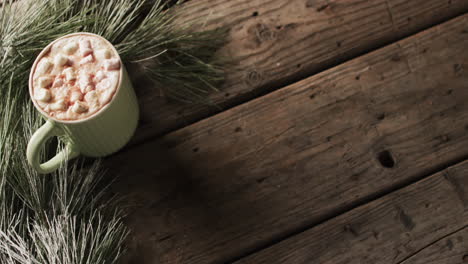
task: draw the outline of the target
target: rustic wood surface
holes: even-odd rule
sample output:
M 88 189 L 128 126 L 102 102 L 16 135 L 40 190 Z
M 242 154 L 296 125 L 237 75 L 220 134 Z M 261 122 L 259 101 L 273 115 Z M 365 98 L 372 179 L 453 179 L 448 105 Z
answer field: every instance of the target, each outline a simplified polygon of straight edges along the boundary
M 467 251 L 468 245 L 468 228 L 467 227 L 455 232 L 449 236 L 445 237 L 423 249 L 410 258 L 400 263 L 403 264 L 445 264 L 462 263 L 460 264 L 468 263 L 468 255 Z
M 465 15 L 393 44 L 230 110 L 108 159 L 112 171 L 122 175 L 113 187 L 113 191 L 129 195 L 137 209 L 130 214 L 128 221 L 134 232 L 131 241 L 132 263 L 217 263 L 234 260 L 309 228 L 328 219 L 442 169 L 446 166 L 464 160 L 468 154 L 468 88 L 467 14 Z M 460 188 L 459 193 L 467 192 L 465 188 Z
M 309 263 L 330 263 L 337 264 L 360 263 L 364 264 L 384 263 L 407 264 L 424 263 L 445 264 L 466 263 L 463 259 L 468 252 L 468 161 L 451 169 L 445 170 L 429 178 L 390 194 L 382 198 L 358 208 L 267 249 L 236 263 L 240 264 Z
M 278 0 L 197 0 L 188 2 L 183 11 L 181 23 L 196 19 L 206 22 L 206 28 L 227 27 L 230 31 L 229 41 L 219 53 L 234 58 L 235 66 L 228 69 L 227 80 L 221 92 L 212 94 L 211 99 L 217 106 L 185 105 L 178 103 L 169 103 L 158 96 L 157 87 L 147 84 L 138 85 L 137 89 L 142 109 L 141 124 L 133 143 L 141 142 L 192 123 L 228 108 L 287 85 L 388 43 L 468 11 L 468 1 L 464 0 Z

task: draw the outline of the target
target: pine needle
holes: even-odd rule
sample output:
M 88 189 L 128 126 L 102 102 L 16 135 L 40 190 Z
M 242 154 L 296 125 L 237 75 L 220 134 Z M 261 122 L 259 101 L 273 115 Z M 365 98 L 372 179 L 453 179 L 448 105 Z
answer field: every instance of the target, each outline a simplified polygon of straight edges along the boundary
M 165 3 L 159 0 L 151 5 L 145 0 L 22 0 L 18 3 L 6 0 L 0 8 L 0 127 L 0 263 L 13 264 L 39 264 L 49 263 L 72 264 L 116 263 L 123 251 L 123 244 L 128 232 L 122 221 L 124 216 L 117 202 L 111 202 L 105 198 L 105 186 L 100 183 L 103 173 L 98 162 L 87 168 L 80 161 L 67 163 L 57 172 L 46 176 L 37 174 L 25 161 L 25 149 L 33 131 L 37 130 L 43 121 L 30 102 L 27 85 L 29 71 L 35 57 L 51 41 L 66 34 L 85 31 L 99 34 L 111 41 L 117 48 L 127 66 L 141 68 L 149 78 L 159 84 L 167 96 L 186 102 L 206 102 L 206 97 L 211 91 L 215 91 L 218 83 L 223 80 L 222 63 L 213 56 L 222 43 L 226 32 L 219 31 L 194 32 L 188 25 L 175 25 L 175 19 Z

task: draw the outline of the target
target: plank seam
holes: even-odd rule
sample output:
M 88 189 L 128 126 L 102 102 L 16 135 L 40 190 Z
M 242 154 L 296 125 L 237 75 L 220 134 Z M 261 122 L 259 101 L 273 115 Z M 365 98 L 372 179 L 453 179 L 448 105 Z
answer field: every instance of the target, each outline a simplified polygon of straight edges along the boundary
M 412 32 L 403 35 L 397 38 L 385 41 L 381 41 L 380 43 L 375 43 L 362 51 L 357 53 L 353 56 L 345 57 L 341 61 L 337 62 L 323 63 L 323 66 L 314 71 L 301 73 L 292 76 L 286 77 L 282 80 L 278 80 L 274 85 L 266 85 L 257 90 L 228 101 L 222 102 L 223 106 L 219 105 L 210 109 L 209 114 L 204 116 L 195 118 L 173 126 L 163 130 L 159 133 L 152 136 L 149 136 L 144 140 L 136 142 L 124 150 L 129 150 L 142 145 L 148 142 L 154 141 L 166 135 L 205 120 L 239 106 L 243 105 L 272 93 L 288 87 L 298 82 L 339 66 L 353 60 L 357 59 L 370 53 L 374 52 L 391 45 L 398 44 L 398 42 L 445 23 L 449 21 L 468 14 L 465 10 L 444 20 L 436 21 L 427 26 L 419 28 Z
M 414 256 L 415 256 L 421 252 L 425 249 L 428 248 L 433 245 L 450 236 L 463 230 L 468 227 L 468 225 L 466 225 L 462 227 L 441 237 L 426 245 L 421 248 L 413 253 L 406 257 L 402 260 L 396 263 L 397 264 L 402 264 Z
M 423 174 L 422 176 L 416 176 L 391 187 L 378 193 L 371 194 L 341 209 L 339 207 L 336 211 L 324 216 L 320 219 L 301 228 L 299 228 L 281 236 L 279 236 L 271 241 L 254 249 L 248 251 L 240 256 L 233 258 L 229 260 L 220 262 L 221 263 L 229 264 L 234 263 L 249 256 L 266 249 L 274 245 L 312 229 L 344 214 L 354 210 L 367 204 L 378 200 L 388 195 L 398 191 L 425 179 L 435 174 L 447 171 L 448 168 L 455 166 L 465 161 L 468 161 L 468 154 L 458 159 L 455 159 L 428 172 Z M 462 229 L 467 227 L 466 225 Z M 400 262 L 396 264 L 402 264 Z

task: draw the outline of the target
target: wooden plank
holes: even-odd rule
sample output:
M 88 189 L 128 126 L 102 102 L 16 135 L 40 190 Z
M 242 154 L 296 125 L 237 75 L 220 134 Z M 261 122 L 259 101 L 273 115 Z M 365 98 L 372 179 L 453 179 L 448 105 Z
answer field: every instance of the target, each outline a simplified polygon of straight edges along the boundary
M 430 263 L 437 264 L 467 263 L 462 258 L 468 258 L 468 211 L 466 205 L 468 197 L 468 161 L 460 165 L 412 185 L 349 212 L 262 251 L 235 263 L 238 264 L 263 264 L 286 263 L 290 264 L 321 263 L 345 264 L 352 263 L 371 263 L 426 264 Z M 459 193 L 459 189 L 464 189 L 464 194 Z
M 108 159 L 111 176 L 116 173 L 123 175 L 113 187 L 114 191 L 129 195 L 129 199 L 140 206 L 129 216 L 128 223 L 134 230 L 133 250 L 140 258 L 136 263 L 214 263 L 232 259 L 325 220 L 392 189 L 398 188 L 468 156 L 468 71 L 468 37 L 467 30 L 468 14 L 436 27 L 245 104 Z
M 188 105 L 167 102 L 158 96 L 157 87 L 147 84 L 138 85 L 137 89 L 142 110 L 141 125 L 133 142 L 141 142 L 146 139 L 172 131 L 228 108 L 274 90 L 343 62 L 358 55 L 419 31 L 432 25 L 468 11 L 468 1 L 463 0 L 442 1 L 438 0 L 252 0 L 199 0 L 187 2 L 180 23 L 196 19 L 206 22 L 206 29 L 222 27 L 230 28 L 230 35 L 227 45 L 219 52 L 235 59 L 235 66 L 228 69 L 227 80 L 221 92 L 213 94 L 210 98 L 218 106 Z
M 467 252 L 468 244 L 468 228 L 466 227 L 461 230 L 454 233 L 449 236 L 439 240 L 425 248 L 418 253 L 406 260 L 400 263 L 403 264 L 437 264 L 468 263 L 468 250 Z

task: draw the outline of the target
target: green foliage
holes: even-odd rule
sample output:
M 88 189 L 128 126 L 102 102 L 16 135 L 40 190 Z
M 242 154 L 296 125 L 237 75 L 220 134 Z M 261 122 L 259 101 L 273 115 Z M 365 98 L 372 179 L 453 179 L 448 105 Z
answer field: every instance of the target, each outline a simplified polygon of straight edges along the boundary
M 123 59 L 133 64 L 138 64 L 152 81 L 158 83 L 165 95 L 171 98 L 189 103 L 198 102 L 205 102 L 209 93 L 217 90 L 216 86 L 224 79 L 224 71 L 222 65 L 226 62 L 214 56 L 215 52 L 224 43 L 226 33 L 223 29 L 198 32 L 191 31 L 193 20 L 174 28 L 173 23 L 178 17 L 165 10 L 165 6 L 161 0 L 157 0 L 147 15 L 132 31 L 125 35 L 121 43 L 117 44 L 117 48 L 122 55 Z
M 105 198 L 101 180 L 103 174 L 99 168 L 99 161 L 91 166 L 84 166 L 79 161 L 66 163 L 58 172 L 48 175 L 39 175 L 29 167 L 25 160 L 25 150 L 30 136 L 43 122 L 29 100 L 27 81 L 30 67 L 38 53 L 51 41 L 66 34 L 83 31 L 102 35 L 116 46 L 126 65 L 133 64 L 141 69 L 164 90 L 165 94 L 176 99 L 189 102 L 204 101 L 206 94 L 215 89 L 216 83 L 222 80 L 223 74 L 221 63 L 213 57 L 214 51 L 223 43 L 224 33 L 217 31 L 192 32 L 189 25 L 174 26 L 175 16 L 161 0 L 149 4 L 144 0 L 22 0 L 18 3 L 7 0 L 0 9 L 0 207 L 0 263 L 13 264 L 39 263 L 43 264 L 52 263 L 69 264 L 116 263 L 121 255 L 124 241 L 128 232 L 122 222 L 123 214 L 118 205 Z

